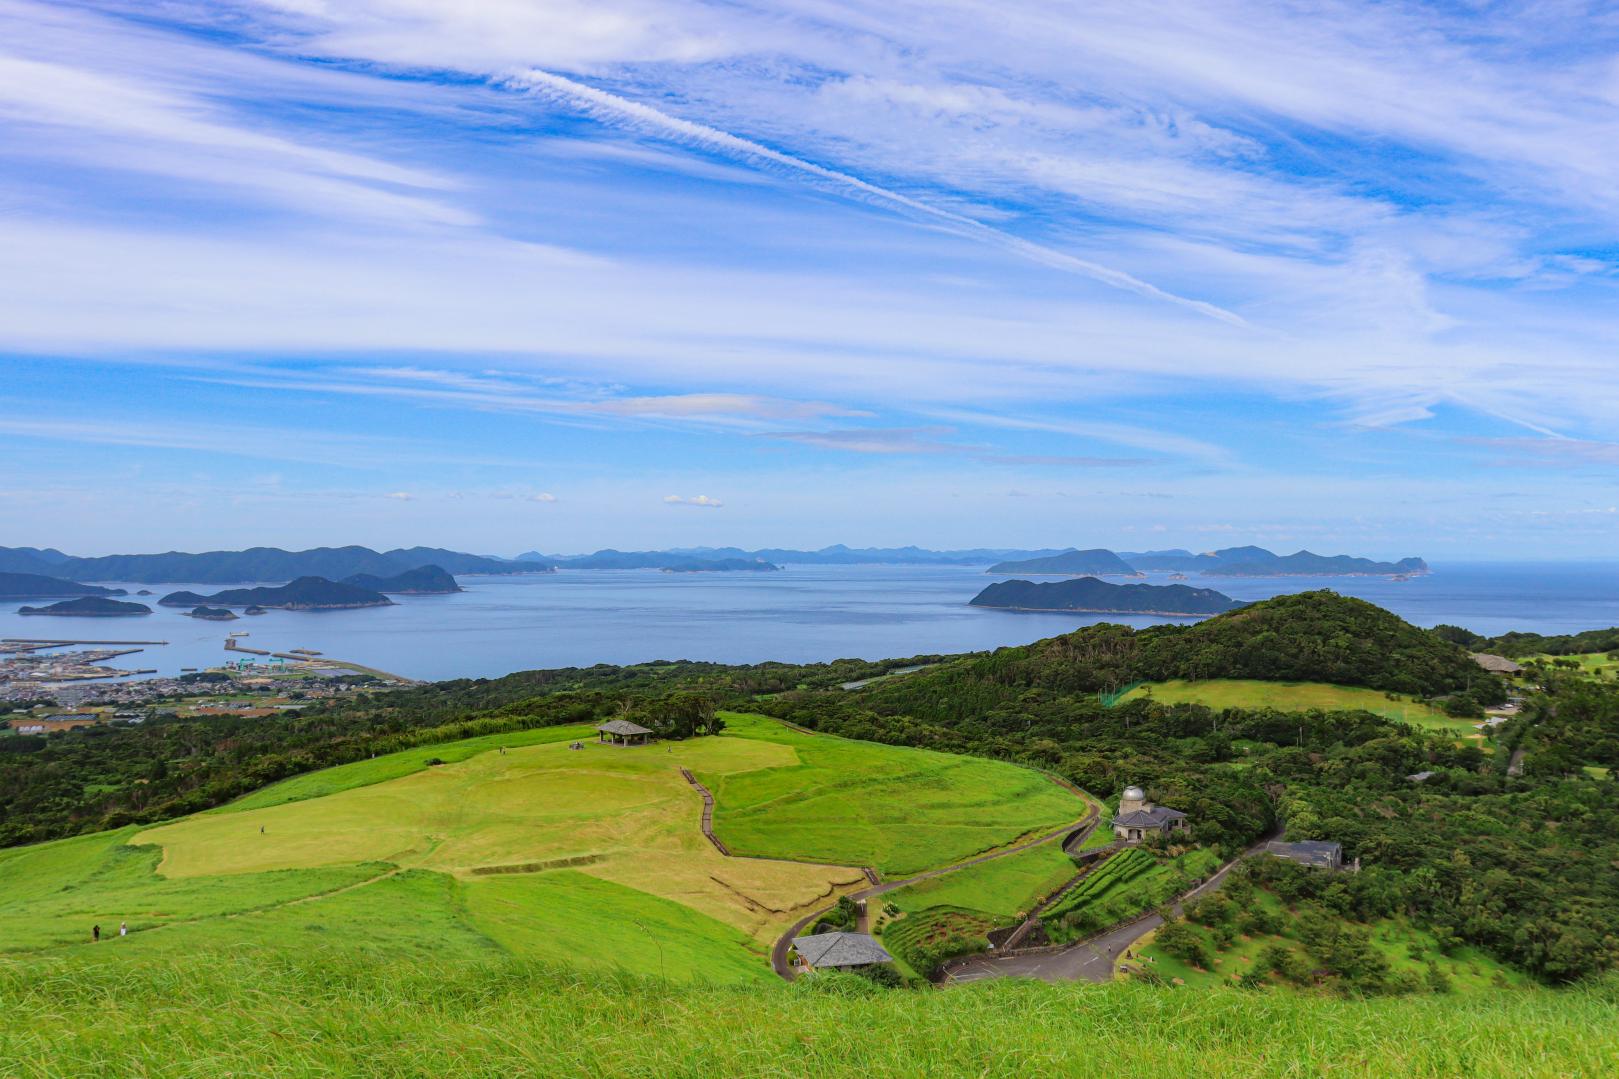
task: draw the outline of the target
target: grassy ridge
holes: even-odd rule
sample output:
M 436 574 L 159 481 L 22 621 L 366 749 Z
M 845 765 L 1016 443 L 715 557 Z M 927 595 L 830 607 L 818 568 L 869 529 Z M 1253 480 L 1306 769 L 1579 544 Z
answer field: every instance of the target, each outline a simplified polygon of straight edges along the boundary
M 0 1074 L 37 1079 L 174 1075 L 379 1076 L 616 1076 L 677 1079 L 731 1075 L 805 1076 L 993 1077 L 1074 1074 L 1098 1068 L 1118 1079 L 1311 1075 L 1523 1077 L 1610 1074 L 1619 1053 L 1619 984 L 1556 993 L 1491 992 L 1473 995 L 1348 1001 L 1308 995 L 1216 989 L 1188 993 L 1123 984 L 1096 987 L 984 982 L 943 992 L 879 993 L 835 979 L 789 987 L 719 988 L 564 972 L 511 959 L 471 964 L 408 963 L 333 950 L 325 953 L 207 952 L 132 965 L 98 958 L 0 963 L 0 1009 L 37 1020 L 0 1025 Z

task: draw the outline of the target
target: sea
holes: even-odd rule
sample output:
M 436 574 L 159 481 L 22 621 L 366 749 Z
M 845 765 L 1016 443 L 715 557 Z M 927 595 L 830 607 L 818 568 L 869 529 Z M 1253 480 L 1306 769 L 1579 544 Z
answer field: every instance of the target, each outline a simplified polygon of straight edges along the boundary
M 665 573 L 657 571 L 568 571 L 534 576 L 462 576 L 462 593 L 442 596 L 400 596 L 392 607 L 320 612 L 276 611 L 223 623 L 193 620 L 176 609 L 155 606 L 160 595 L 183 589 L 209 594 L 226 586 L 190 584 L 119 584 L 155 610 L 141 618 L 24 617 L 15 612 L 22 602 L 0 602 L 0 637 L 159 642 L 113 662 L 120 669 L 150 668 L 165 676 L 231 659 L 223 646 L 228 632 L 245 633 L 241 645 L 277 652 L 305 649 L 418 680 L 498 676 L 518 670 L 671 659 L 748 663 L 764 661 L 813 662 L 848 657 L 872 659 L 981 650 L 1029 642 L 1104 620 L 1138 627 L 1182 618 L 1002 611 L 970 607 L 968 601 L 995 577 L 977 566 L 852 566 L 790 566 L 777 573 Z M 1367 577 L 1216 578 L 1191 575 L 1183 584 L 1215 588 L 1243 601 L 1324 587 L 1372 601 L 1423 627 L 1446 622 L 1491 635 L 1511 630 L 1559 633 L 1619 625 L 1619 562 L 1489 563 L 1435 563 L 1432 574 L 1407 580 Z M 1169 583 L 1168 574 L 1151 574 L 1146 583 Z

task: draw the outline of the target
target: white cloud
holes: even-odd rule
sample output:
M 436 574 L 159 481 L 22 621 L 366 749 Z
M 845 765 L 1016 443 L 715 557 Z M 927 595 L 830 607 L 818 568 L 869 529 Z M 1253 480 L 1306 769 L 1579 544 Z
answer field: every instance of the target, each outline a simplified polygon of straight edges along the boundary
M 544 492 L 529 495 L 528 501 L 539 503 L 554 503 L 558 501 L 557 496 Z
M 724 504 L 720 501 L 705 495 L 698 495 L 690 497 L 675 495 L 668 495 L 663 500 L 665 504 L 709 508 L 720 508 Z
M 382 497 L 392 500 L 408 502 L 416 499 L 415 495 L 409 492 L 403 491 L 389 492 Z

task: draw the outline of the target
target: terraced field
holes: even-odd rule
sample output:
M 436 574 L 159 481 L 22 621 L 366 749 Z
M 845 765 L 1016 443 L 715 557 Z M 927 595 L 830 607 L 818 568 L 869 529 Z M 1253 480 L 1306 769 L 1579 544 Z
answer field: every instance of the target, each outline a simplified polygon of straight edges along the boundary
M 762 717 L 728 716 L 733 731 L 794 751 L 793 763 L 714 775 L 695 769 L 718 801 L 714 830 L 735 853 L 771 857 L 806 858 L 836 864 L 873 865 L 886 877 L 901 877 L 1008 845 L 1014 838 L 1056 828 L 1083 815 L 1085 804 L 1041 773 L 988 760 L 797 733 Z
M 1077 870 L 1073 860 L 1064 854 L 1059 843 L 1052 841 L 1004 858 L 982 863 L 945 876 L 929 879 L 885 894 L 882 899 L 910 913 L 937 906 L 966 908 L 1002 918 L 1009 918 L 1030 910 L 1038 899 L 1048 895 L 1074 876 Z
M 761 717 L 736 716 L 724 735 L 627 749 L 600 746 L 582 728 L 557 728 L 415 749 L 285 781 L 218 810 L 163 824 L 0 852 L 0 955 L 81 950 L 96 923 L 105 935 L 95 954 L 180 953 L 199 946 L 325 949 L 340 946 L 447 960 L 505 954 L 680 979 L 755 981 L 771 978 L 767 948 L 791 922 L 840 894 L 866 885 L 861 865 L 937 867 L 1080 816 L 1085 803 L 1037 773 L 1004 764 L 797 733 Z M 701 799 L 680 773 L 688 767 L 717 793 L 721 834 L 758 857 L 725 857 L 700 834 Z M 129 938 L 113 936 L 127 922 Z

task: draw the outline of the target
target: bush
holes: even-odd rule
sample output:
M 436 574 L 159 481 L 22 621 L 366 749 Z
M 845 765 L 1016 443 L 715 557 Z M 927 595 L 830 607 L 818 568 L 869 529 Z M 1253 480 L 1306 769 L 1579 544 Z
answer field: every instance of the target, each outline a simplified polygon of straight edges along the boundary
M 1213 970 L 1213 960 L 1200 935 L 1185 922 L 1178 921 L 1167 924 L 1158 930 L 1154 943 L 1165 953 L 1190 966 L 1205 970 Z

